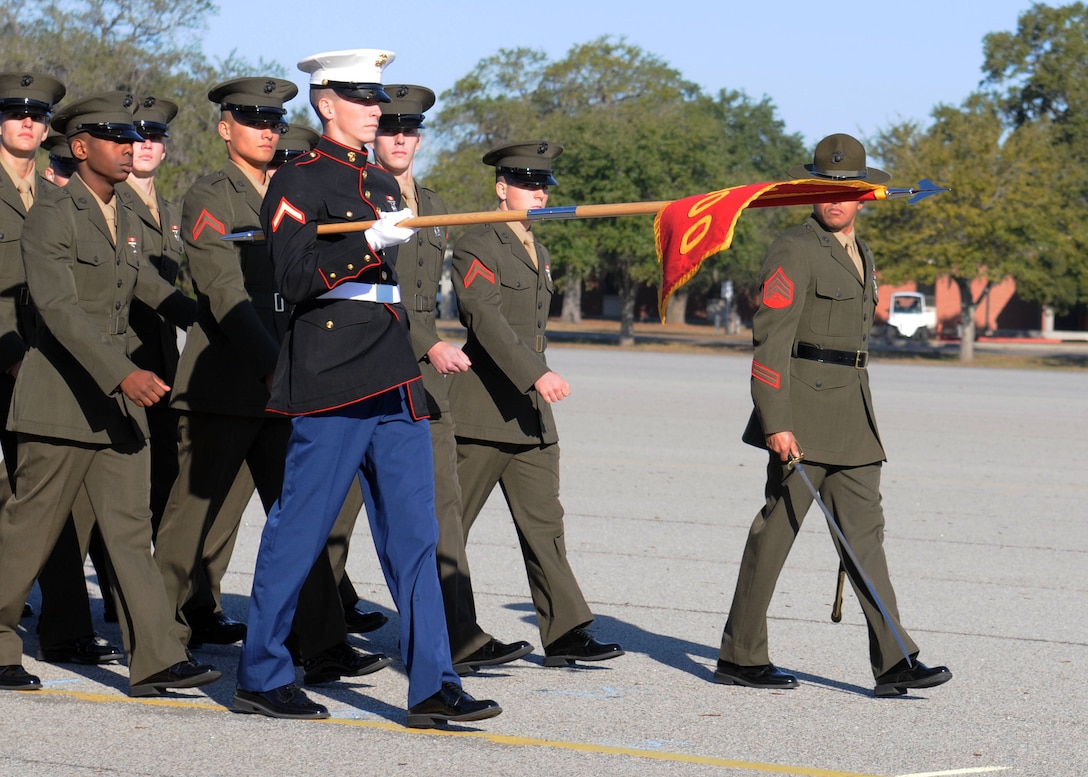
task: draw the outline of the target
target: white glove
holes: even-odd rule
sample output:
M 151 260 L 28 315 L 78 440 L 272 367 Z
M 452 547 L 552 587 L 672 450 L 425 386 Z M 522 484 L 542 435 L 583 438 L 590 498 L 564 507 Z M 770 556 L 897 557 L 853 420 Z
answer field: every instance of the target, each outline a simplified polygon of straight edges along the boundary
M 375 251 L 380 251 L 388 247 L 405 243 L 411 239 L 417 230 L 410 228 L 397 226 L 398 223 L 413 216 L 410 209 L 405 208 L 398 211 L 381 213 L 376 223 L 365 231 L 364 235 L 371 248 Z

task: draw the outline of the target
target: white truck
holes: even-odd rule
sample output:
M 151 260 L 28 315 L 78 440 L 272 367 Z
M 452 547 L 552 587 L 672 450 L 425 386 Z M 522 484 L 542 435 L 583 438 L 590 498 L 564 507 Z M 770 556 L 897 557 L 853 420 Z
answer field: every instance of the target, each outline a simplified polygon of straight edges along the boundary
M 936 310 L 927 306 L 924 294 L 917 292 L 894 292 L 891 296 L 888 319 L 885 331 L 886 338 L 890 340 L 899 337 L 924 341 L 931 335 L 935 335 L 937 330 L 937 321 Z

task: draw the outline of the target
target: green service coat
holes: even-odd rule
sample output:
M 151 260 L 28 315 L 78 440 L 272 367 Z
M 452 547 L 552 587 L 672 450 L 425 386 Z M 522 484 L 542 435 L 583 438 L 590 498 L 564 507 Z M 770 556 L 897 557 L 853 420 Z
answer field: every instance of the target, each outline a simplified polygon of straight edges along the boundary
M 402 302 L 407 310 L 413 351 L 419 362 L 430 413 L 433 418 L 449 412 L 449 379 L 439 374 L 425 359 L 427 353 L 440 339 L 437 333 L 436 316 L 436 297 L 442 274 L 448 238 L 446 227 L 420 228 L 411 241 L 397 247 L 396 268 L 402 295 Z M 419 216 L 439 215 L 448 213 L 445 203 L 434 191 L 415 185 Z
M 753 322 L 754 351 L 751 384 L 754 410 L 743 438 L 746 443 L 765 448 L 765 436 L 780 431 L 792 431 L 807 459 L 827 464 L 853 466 L 885 460 L 877 428 L 867 370 L 795 357 L 798 342 L 844 351 L 867 351 L 877 292 L 871 250 L 858 238 L 864 265 L 864 279 L 859 278 L 851 259 L 836 237 L 812 217 L 775 240 L 765 257 L 761 272 L 762 301 Z
M 452 378 L 450 397 L 458 437 L 526 445 L 555 443 L 559 439 L 550 405 L 539 397 L 533 384 L 549 370 L 545 357 L 547 320 L 554 287 L 550 272 L 550 254 L 539 242 L 535 244 L 540 269 L 535 269 L 527 251 L 507 224 L 481 225 L 465 234 L 455 245 L 452 267 L 461 320 L 468 330 L 465 352 L 472 361 L 471 369 Z
M 22 253 L 27 283 L 43 323 L 25 359 L 16 382 L 8 428 L 17 432 L 92 444 L 115 445 L 144 441 L 148 435 L 145 411 L 125 397 L 119 389 L 120 382 L 137 369 L 130 356 L 127 323 L 133 296 L 177 322 L 192 320 L 192 301 L 165 282 L 143 257 L 140 243 L 141 227 L 126 208 L 118 207 L 117 245 L 112 243 L 108 227 L 95 198 L 79 178 L 73 178 L 65 188 L 53 190 L 38 200 L 27 216 L 22 239 Z
M 198 180 L 184 196 L 182 216 L 182 235 L 198 303 L 198 321 L 188 332 L 172 394 L 172 405 L 176 409 L 263 418 L 269 395 L 264 378 L 274 371 L 280 347 L 289 319 L 289 310 L 275 290 L 272 266 L 264 242 L 234 242 L 222 240 L 223 234 L 260 228 L 261 195 L 238 167 L 230 162 L 221 170 Z
M 122 182 L 114 189 L 122 203 L 136 215 L 144 230 L 142 243 L 145 254 L 153 267 L 168 284 L 175 285 L 184 255 L 184 245 L 181 239 L 180 209 L 160 196 L 156 197 L 160 220 L 156 220 L 140 195 L 128 182 Z M 168 384 L 173 385 L 179 358 L 176 327 L 138 300 L 134 300 L 132 307 L 129 330 L 132 340 L 131 350 L 133 361 L 140 367 L 154 372 Z
M 26 352 L 29 329 L 35 328 L 33 310 L 26 302 L 26 280 L 21 257 L 20 241 L 27 212 L 14 183 L 4 169 L 0 166 L 0 372 L 5 372 L 22 359 Z M 39 199 L 58 187 L 35 173 L 37 177 L 35 188 Z

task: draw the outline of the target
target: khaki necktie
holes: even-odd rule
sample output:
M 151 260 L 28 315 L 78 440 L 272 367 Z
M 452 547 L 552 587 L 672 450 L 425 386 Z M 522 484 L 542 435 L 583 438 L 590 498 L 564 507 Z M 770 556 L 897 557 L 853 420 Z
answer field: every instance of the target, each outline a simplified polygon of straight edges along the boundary
M 418 216 L 418 207 L 413 186 L 402 191 L 402 196 L 404 201 L 404 205 L 412 212 L 413 216 Z
M 137 187 L 133 187 L 148 209 L 156 224 L 161 228 L 161 218 L 158 206 L 157 196 L 153 182 L 149 191 L 145 192 Z
M 16 182 L 16 188 L 22 200 L 24 207 L 28 212 L 34 202 L 33 193 L 29 182 L 23 179 Z
M 847 240 L 846 245 L 847 253 L 852 260 L 859 277 L 864 281 L 864 270 L 862 260 L 855 240 Z
M 113 243 L 117 245 L 117 238 L 118 218 L 116 202 L 117 197 L 113 197 L 110 203 L 104 203 L 102 207 L 102 212 L 110 232 Z
M 531 232 L 526 232 L 522 240 L 522 242 L 533 264 L 534 268 L 539 269 L 537 254 L 535 247 L 535 241 Z

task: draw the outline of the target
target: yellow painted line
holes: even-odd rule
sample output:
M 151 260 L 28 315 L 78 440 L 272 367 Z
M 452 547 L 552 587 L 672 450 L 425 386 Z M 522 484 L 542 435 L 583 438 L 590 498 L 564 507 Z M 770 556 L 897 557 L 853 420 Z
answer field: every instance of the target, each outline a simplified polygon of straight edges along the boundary
M 745 761 L 705 756 L 604 745 L 513 736 L 484 732 L 410 728 L 391 722 L 330 718 L 325 720 L 301 722 L 357 727 L 418 735 L 480 739 L 494 744 L 521 747 L 540 747 L 601 755 L 617 755 L 652 760 L 713 766 L 760 773 L 787 775 L 798 777 L 880 777 L 856 772 L 847 772 L 810 767 Z M 117 703 L 223 712 L 229 711 L 221 705 L 167 698 L 135 698 L 113 695 L 64 690 L 40 689 L 26 695 L 57 695 L 97 703 Z
M 918 773 L 903 775 L 897 777 L 959 777 L 962 775 L 970 775 L 990 773 L 1007 770 L 1012 767 L 998 766 L 991 767 L 976 767 L 952 770 L 934 772 Z
M 38 690 L 24 692 L 29 697 L 41 695 L 52 695 L 65 696 L 80 700 L 101 703 L 125 703 L 164 707 L 196 709 L 222 712 L 226 709 L 220 704 L 191 702 L 179 699 L 165 698 L 136 698 L 106 694 L 43 688 Z

